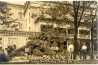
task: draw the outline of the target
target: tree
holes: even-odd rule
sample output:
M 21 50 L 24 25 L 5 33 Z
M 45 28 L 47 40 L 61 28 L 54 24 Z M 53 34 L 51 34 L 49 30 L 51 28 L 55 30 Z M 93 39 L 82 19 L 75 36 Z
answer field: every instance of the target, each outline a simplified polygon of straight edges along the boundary
M 7 3 L 3 2 L 0 2 L 0 24 L 2 25 L 5 20 L 6 16 L 5 18 L 6 13 Z
M 12 27 L 10 25 L 18 19 L 11 18 L 13 17 L 10 16 L 14 14 L 13 13 L 9 11 L 12 9 L 8 8 L 8 7 L 6 2 L 0 2 L 0 14 L 1 12 L 0 17 L 0 25 L 4 25 L 8 28 Z M 14 28 L 18 26 L 12 25 Z
M 43 11 L 43 9 L 41 10 L 42 14 L 42 15 L 39 16 L 36 20 L 38 23 L 40 19 L 41 20 L 48 21 L 49 22 L 58 24 L 58 26 L 62 25 L 63 24 L 64 26 L 64 23 L 72 21 L 71 22 L 73 23 L 74 27 L 74 43 L 73 41 L 75 48 L 74 55 L 74 59 L 75 59 L 79 51 L 79 45 L 77 41 L 78 37 L 78 31 L 79 25 L 80 27 L 82 22 L 80 21 L 84 19 L 83 17 L 86 15 L 87 12 L 85 11 L 88 10 L 93 9 L 89 6 L 92 4 L 94 4 L 92 3 L 96 1 L 74 1 L 70 3 L 67 3 L 66 1 L 64 2 L 45 2 L 48 3 L 49 8 L 48 8 Z M 74 20 L 69 19 L 68 16 L 65 15 L 70 14 L 73 19 Z M 51 17 L 49 18 L 45 18 L 44 14 L 47 14 Z M 88 21 L 85 21 L 83 22 L 84 24 L 88 22 L 89 21 L 91 21 L 87 18 Z
M 58 26 L 63 25 L 64 22 L 71 21 L 67 18 L 66 14 L 67 15 L 69 11 L 69 6 L 64 5 L 62 1 L 61 3 L 55 2 L 47 2 L 49 3 L 48 7 L 49 6 L 48 10 L 47 8 L 45 12 L 42 13 L 47 14 L 51 17 L 49 20 L 49 22 L 54 23 L 56 23 Z M 66 3 L 65 1 L 64 3 Z
M 81 23 L 81 19 L 82 21 L 84 14 L 85 16 L 85 12 L 87 9 L 91 9 L 90 5 L 92 4 L 92 1 L 73 1 L 73 6 L 72 4 L 73 8 L 73 15 L 72 15 L 74 19 L 74 23 L 73 21 L 74 25 L 74 31 L 75 29 L 74 34 L 74 47 L 75 45 L 74 54 L 74 59 L 76 59 L 76 57 L 79 51 L 79 45 L 77 41 L 78 33 L 78 29 Z M 86 22 L 85 20 L 84 24 Z
M 66 2 L 62 3 L 64 2 L 55 2 L 47 1 L 49 2 L 42 2 L 46 4 L 42 4 L 44 5 L 39 8 L 42 8 L 41 13 L 42 15 L 38 17 L 40 18 L 36 18 L 38 19 L 34 22 L 40 22 L 41 20 L 47 23 L 47 26 L 50 22 L 51 24 L 52 25 L 54 26 L 55 23 L 57 27 L 58 28 L 62 26 L 68 22 L 72 20 L 68 19 L 66 15 L 67 15 L 70 10 L 68 9 L 70 9 L 69 6 L 66 6 Z M 58 36 L 57 32 L 55 33 L 54 34 L 54 29 L 55 28 L 51 29 L 51 33 L 50 31 L 46 32 L 49 34 L 52 34 L 54 37 L 56 33 Z M 45 6 L 48 8 L 43 8 Z M 57 30 L 60 31 L 60 29 Z M 48 32 L 49 32 L 50 33 L 48 33 Z
M 97 10 L 96 5 L 98 3 L 94 2 L 93 3 L 92 7 L 94 8 L 90 9 L 89 21 L 90 19 L 91 23 L 91 59 L 94 59 L 93 52 L 94 54 L 94 43 L 95 45 L 94 40 L 94 35 L 98 35 L 95 33 L 98 31 L 93 29 L 96 27 L 96 21 L 97 23 L 96 18 L 96 14 Z

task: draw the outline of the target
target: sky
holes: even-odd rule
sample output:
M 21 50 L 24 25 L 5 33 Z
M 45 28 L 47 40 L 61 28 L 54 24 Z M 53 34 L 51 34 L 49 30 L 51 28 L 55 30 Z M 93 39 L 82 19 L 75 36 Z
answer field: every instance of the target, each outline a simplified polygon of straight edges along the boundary
M 5 1 L 9 3 L 17 4 L 24 5 L 25 2 L 28 1 L 73 1 L 71 0 L 0 0 L 1 1 Z
M 23 4 L 27 1 L 33 1 L 31 2 L 38 1 L 73 1 L 75 0 L 0 0 L 0 1 L 4 1 L 10 3 L 22 5 L 25 5 Z M 81 0 L 82 1 L 92 1 L 90 0 Z M 80 1 L 80 0 L 76 0 L 76 1 Z M 94 0 L 97 1 L 98 3 L 98 0 Z
M 17 0 L 18 1 L 15 0 L 11 1 L 13 0 L 9 0 L 5 1 L 8 3 L 15 4 L 23 5 L 27 2 L 24 0 L 25 1 L 19 0 L 21 1 Z M 42 3 L 44 2 L 34 1 L 33 0 L 29 3 L 32 3 L 31 6 L 35 6 L 38 7 L 44 4 Z
M 23 1 L 19 0 L 21 1 L 17 0 L 18 1 L 14 0 L 16 1 L 12 0 L 9 0 L 5 2 L 16 4 L 25 5 L 23 4 L 27 1 Z
M 26 0 L 8 0 L 4 2 L 11 3 L 11 4 L 19 4 L 19 5 L 24 5 L 26 1 Z M 39 3 L 39 1 L 32 0 L 32 2 L 31 3 L 35 6 L 36 6 L 37 3 L 37 6 L 42 4 L 42 3 Z M 1 0 L 0 0 L 1 1 Z M 41 1 L 41 0 L 40 1 Z

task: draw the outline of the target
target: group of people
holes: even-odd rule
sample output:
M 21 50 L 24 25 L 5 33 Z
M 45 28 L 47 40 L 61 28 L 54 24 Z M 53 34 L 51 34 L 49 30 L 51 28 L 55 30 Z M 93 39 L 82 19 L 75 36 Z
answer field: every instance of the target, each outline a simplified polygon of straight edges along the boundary
M 79 49 L 79 53 L 77 54 L 81 57 L 79 58 L 85 60 L 87 58 L 88 48 L 87 44 L 85 42 L 83 43 L 79 46 L 80 48 Z M 70 59 L 73 59 L 74 52 L 75 46 L 74 48 L 74 44 L 70 43 L 69 44 L 67 48 L 67 51 L 68 49 Z
M 31 55 L 33 54 L 38 56 L 39 55 L 56 55 L 56 54 L 64 52 L 63 54 L 66 56 L 66 51 L 69 53 L 67 53 L 70 59 L 73 59 L 73 55 L 75 47 L 74 46 L 73 42 L 69 43 L 68 42 L 67 40 L 63 40 L 55 39 L 54 38 L 50 39 L 46 37 L 43 38 L 39 38 L 31 40 L 30 39 L 24 49 L 24 53 L 22 54 L 28 55 L 26 56 Z M 86 59 L 86 58 L 88 47 L 86 44 L 87 43 L 82 43 L 80 47 L 79 45 L 80 48 L 79 53 L 80 59 Z M 14 52 L 17 53 L 15 52 L 16 48 L 16 45 L 10 45 L 6 48 L 5 49 L 6 52 L 4 52 L 6 56 L 13 56 Z
M 55 53 L 63 51 L 63 49 L 67 47 L 66 44 L 67 44 L 66 41 L 60 41 L 62 42 L 55 40 L 57 39 L 51 39 L 51 40 L 47 38 L 38 38 L 38 39 L 31 41 L 31 40 L 27 43 L 28 45 L 26 46 L 29 46 L 25 48 L 26 53 L 27 53 L 31 50 L 28 49 L 28 47 L 33 50 L 30 51 L 34 54 L 36 53 L 36 54 L 40 54 L 40 53 L 44 54 L 49 54 L 50 51 L 53 51 Z M 41 52 L 39 53 L 36 52 Z
M 69 52 L 69 57 L 70 57 L 70 59 L 73 59 L 73 53 L 74 53 L 74 49 L 75 47 L 74 47 L 74 44 L 71 42 L 71 43 L 68 43 L 67 40 L 59 40 L 59 39 L 49 39 L 46 37 L 46 38 L 38 38 L 38 39 L 28 42 L 28 44 L 31 42 L 31 45 L 30 45 L 31 47 L 29 47 L 30 49 L 27 48 L 25 48 L 25 51 L 27 54 L 30 54 L 31 53 L 31 54 L 40 55 L 42 54 L 42 55 L 49 54 L 50 51 L 53 51 L 53 53 L 58 54 L 58 53 L 61 53 L 65 51 L 65 53 L 62 53 L 66 55 L 66 51 Z M 88 53 L 88 47 L 85 42 L 81 44 L 81 45 L 79 46 L 81 48 L 79 49 L 79 57 L 80 57 L 80 59 L 86 59 L 87 56 L 87 53 Z M 28 52 L 31 51 L 30 53 Z M 31 49 L 31 50 L 30 49 Z

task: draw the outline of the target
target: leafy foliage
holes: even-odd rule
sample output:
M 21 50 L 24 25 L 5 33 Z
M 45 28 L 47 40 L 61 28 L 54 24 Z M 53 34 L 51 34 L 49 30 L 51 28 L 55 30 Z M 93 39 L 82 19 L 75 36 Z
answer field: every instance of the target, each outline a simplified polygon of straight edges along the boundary
M 59 4 L 56 2 L 43 2 L 46 3 L 46 4 L 42 5 L 48 7 L 43 10 L 41 10 L 41 14 L 42 13 L 38 18 L 36 21 L 37 22 L 40 20 L 48 21 L 49 22 L 53 22 L 57 24 L 61 24 L 65 22 L 66 21 L 70 21 L 72 20 L 68 19 L 66 15 L 67 15 L 70 9 L 68 6 L 62 4 L 63 2 L 59 3 Z M 49 5 L 46 5 L 47 3 Z M 66 2 L 64 2 L 64 3 L 65 3 Z M 47 16 L 48 16 L 48 17 L 47 18 Z
M 10 28 L 10 24 L 11 26 L 13 22 L 17 21 L 18 20 L 11 17 L 13 14 L 10 10 L 12 10 L 6 6 L 9 5 L 5 2 L 0 2 L 0 25 L 6 25 L 7 28 Z M 13 25 L 13 29 L 14 28 L 18 26 Z

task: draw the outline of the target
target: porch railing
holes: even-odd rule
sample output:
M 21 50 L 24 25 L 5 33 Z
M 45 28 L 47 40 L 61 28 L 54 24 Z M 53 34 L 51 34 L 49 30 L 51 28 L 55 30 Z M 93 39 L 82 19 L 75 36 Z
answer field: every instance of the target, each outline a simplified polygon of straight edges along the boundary
M 39 36 L 40 34 L 40 32 L 33 32 L 21 31 L 0 31 L 0 35 L 7 36 L 32 36 L 30 35 L 35 36 Z

